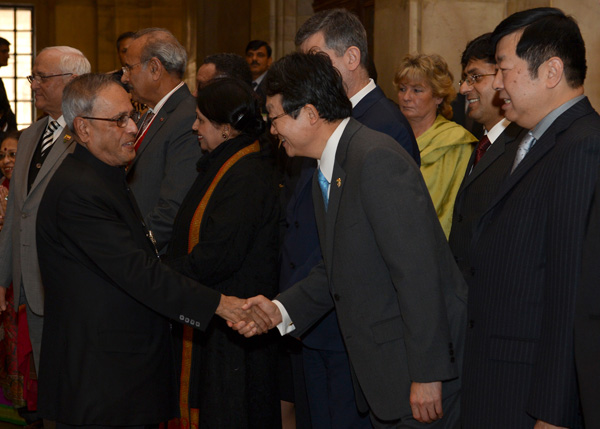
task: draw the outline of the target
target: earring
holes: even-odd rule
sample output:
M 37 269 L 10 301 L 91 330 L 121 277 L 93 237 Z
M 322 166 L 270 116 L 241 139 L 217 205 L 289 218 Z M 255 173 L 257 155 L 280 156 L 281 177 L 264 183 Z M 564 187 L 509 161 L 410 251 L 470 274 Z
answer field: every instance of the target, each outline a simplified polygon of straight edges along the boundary
M 227 141 L 229 137 L 228 132 L 227 134 L 224 130 L 222 133 L 223 140 L 224 139 L 226 141 Z

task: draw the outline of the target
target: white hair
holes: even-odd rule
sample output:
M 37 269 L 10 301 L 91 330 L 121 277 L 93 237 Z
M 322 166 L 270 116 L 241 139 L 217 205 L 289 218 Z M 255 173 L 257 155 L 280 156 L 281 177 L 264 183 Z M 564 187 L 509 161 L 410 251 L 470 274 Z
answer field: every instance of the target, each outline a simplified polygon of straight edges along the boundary
M 59 63 L 59 70 L 63 73 L 71 73 L 78 75 L 86 74 L 91 72 L 91 67 L 90 63 L 81 51 L 75 48 L 67 46 L 51 46 L 43 49 L 40 54 L 45 51 L 56 51 L 62 54 Z

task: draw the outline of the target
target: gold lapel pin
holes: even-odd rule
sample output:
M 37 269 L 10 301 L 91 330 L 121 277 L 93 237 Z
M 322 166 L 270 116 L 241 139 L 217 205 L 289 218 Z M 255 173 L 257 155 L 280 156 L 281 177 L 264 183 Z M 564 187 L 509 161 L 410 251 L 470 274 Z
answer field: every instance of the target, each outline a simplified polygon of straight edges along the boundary
M 337 186 L 338 188 L 341 187 L 341 178 L 337 178 L 336 181 Z
M 64 137 L 64 142 L 68 142 L 72 139 L 71 135 L 67 134 Z

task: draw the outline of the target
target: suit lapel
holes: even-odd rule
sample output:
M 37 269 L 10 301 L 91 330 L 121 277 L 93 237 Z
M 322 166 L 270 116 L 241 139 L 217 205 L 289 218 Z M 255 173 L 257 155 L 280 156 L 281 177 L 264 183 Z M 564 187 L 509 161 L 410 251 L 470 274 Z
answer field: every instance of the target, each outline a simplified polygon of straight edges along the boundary
M 482 216 L 481 219 L 496 206 L 527 173 L 553 148 L 556 143 L 556 136 L 570 126 L 573 121 L 593 111 L 587 97 L 576 104 L 556 119 L 554 122 L 531 149 L 512 174 L 509 175 L 500 187 L 498 192 L 487 210 Z
M 64 153 L 74 142 L 73 138 L 67 127 L 65 127 L 52 146 L 36 178 L 31 187 L 30 194 L 32 194 L 37 186 L 44 178 L 55 166 Z
M 472 171 L 468 174 L 473 164 L 476 151 L 473 151 L 466 173 L 464 180 L 459 190 L 459 194 L 467 187 L 501 156 L 506 152 L 506 145 L 511 143 L 520 136 L 521 128 L 512 122 L 496 140 L 485 154 L 477 165 L 473 167 Z
M 14 192 L 18 192 L 20 200 L 23 201 L 27 198 L 27 188 L 29 169 L 33 156 L 42 136 L 47 124 L 47 118 L 39 120 L 31 125 L 33 134 L 31 139 L 27 139 L 27 141 L 19 140 L 18 155 L 16 163 L 19 167 L 14 169 L 13 175 L 14 175 L 11 185 L 15 188 Z M 24 162 L 20 162 L 21 158 Z
M 189 91 L 186 84 L 185 84 L 172 94 L 154 118 L 137 150 L 136 156 L 132 162 L 132 166 L 135 164 L 154 137 L 166 122 L 171 112 L 173 112 L 181 101 Z M 129 171 L 131 171 L 130 167 Z

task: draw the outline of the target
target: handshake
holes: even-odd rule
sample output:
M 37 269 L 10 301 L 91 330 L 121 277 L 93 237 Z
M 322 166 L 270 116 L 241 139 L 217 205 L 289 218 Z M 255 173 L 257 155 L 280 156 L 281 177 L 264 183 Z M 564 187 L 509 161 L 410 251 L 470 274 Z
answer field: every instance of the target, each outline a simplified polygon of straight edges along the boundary
M 215 313 L 226 321 L 228 326 L 235 330 L 240 334 L 249 337 L 265 333 L 269 330 L 278 325 L 282 320 L 282 316 L 277 305 L 267 298 L 261 295 L 246 299 L 241 299 L 236 297 L 221 295 L 221 299 Z

